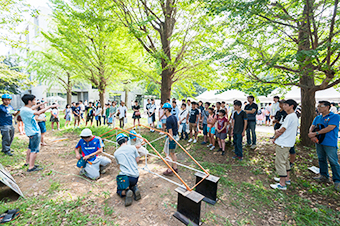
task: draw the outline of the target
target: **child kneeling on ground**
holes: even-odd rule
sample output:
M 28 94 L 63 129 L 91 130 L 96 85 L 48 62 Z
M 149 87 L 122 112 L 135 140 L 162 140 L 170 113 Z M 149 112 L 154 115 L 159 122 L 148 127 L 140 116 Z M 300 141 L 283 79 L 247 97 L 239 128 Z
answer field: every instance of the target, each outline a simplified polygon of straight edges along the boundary
M 75 148 L 76 157 L 79 161 L 82 158 L 86 163 L 85 167 L 81 169 L 80 174 L 94 180 L 99 178 L 101 173 L 105 173 L 105 169 L 112 161 L 106 157 L 102 156 L 96 156 L 103 152 L 104 145 L 101 138 L 93 136 L 91 129 L 84 129 L 80 135 L 81 138 Z
M 128 138 L 125 134 L 121 133 L 116 136 L 116 141 L 120 147 L 115 151 L 114 156 L 117 162 L 120 166 L 120 174 L 116 177 L 117 183 L 117 194 L 121 197 L 125 197 L 125 206 L 130 206 L 133 201 L 133 197 L 137 201 L 141 199 L 141 195 L 137 185 L 139 174 L 137 163 L 139 160 L 140 156 L 135 146 L 127 144 Z

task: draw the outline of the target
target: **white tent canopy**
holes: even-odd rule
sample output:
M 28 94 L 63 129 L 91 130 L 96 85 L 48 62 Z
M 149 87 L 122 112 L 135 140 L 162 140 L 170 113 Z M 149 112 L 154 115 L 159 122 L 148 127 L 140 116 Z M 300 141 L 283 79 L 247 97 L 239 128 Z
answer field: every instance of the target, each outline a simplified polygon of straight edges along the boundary
M 329 88 L 329 89 L 318 91 L 316 92 L 315 97 L 316 101 L 326 100 L 332 102 L 340 102 L 340 92 L 339 92 L 334 88 Z M 293 99 L 298 102 L 301 102 L 301 92 L 300 88 L 294 86 L 294 87 L 290 88 L 292 89 L 285 94 L 284 93 L 284 98 L 287 99 Z M 273 96 L 277 95 L 281 97 L 281 96 L 278 89 L 276 89 L 268 96 Z
M 195 98 L 197 100 L 201 100 L 204 102 L 209 101 L 211 102 L 224 101 L 228 103 L 232 103 L 235 100 L 245 101 L 247 100 L 247 96 L 244 92 L 237 90 L 229 90 L 219 94 L 217 94 L 218 90 L 214 90 L 210 91 L 207 91 L 203 93 Z

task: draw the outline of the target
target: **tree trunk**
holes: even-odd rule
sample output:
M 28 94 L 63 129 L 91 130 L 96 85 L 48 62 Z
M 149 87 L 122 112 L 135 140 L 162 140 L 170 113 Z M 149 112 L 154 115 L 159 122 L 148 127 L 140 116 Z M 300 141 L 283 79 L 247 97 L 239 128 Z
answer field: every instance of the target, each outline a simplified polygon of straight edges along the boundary
M 161 76 L 162 74 L 161 95 L 161 102 L 163 103 L 167 102 L 165 101 L 170 98 L 171 94 L 171 89 L 172 83 L 171 79 L 172 71 L 169 69 L 163 69 L 162 73 Z
M 70 104 L 71 106 L 72 98 L 72 87 L 66 90 L 67 94 L 67 104 Z
M 300 134 L 301 144 L 304 146 L 311 146 L 315 145 L 311 141 L 308 136 L 309 129 L 312 123 L 315 116 L 315 92 L 304 88 L 301 88 L 301 119 Z
M 125 105 L 128 109 L 130 106 L 128 104 L 128 96 L 129 90 L 126 86 L 125 88 Z
M 102 109 L 104 109 L 105 103 L 105 88 L 104 90 L 100 89 L 98 89 L 99 93 L 100 102 Z
M 301 52 L 301 55 L 298 59 L 299 63 L 300 75 L 300 84 L 304 87 L 301 87 L 301 121 L 300 132 L 301 144 L 305 146 L 312 146 L 313 144 L 308 136 L 309 129 L 312 123 L 313 119 L 315 115 L 315 91 L 312 89 L 315 88 L 314 73 L 313 65 L 309 56 Z M 307 24 L 308 17 L 311 13 L 312 6 L 314 1 L 312 0 L 307 2 L 304 8 L 303 15 L 303 19 L 300 23 L 298 37 L 298 53 L 301 51 L 307 51 L 311 49 L 310 42 L 310 38 L 308 30 L 308 22 Z

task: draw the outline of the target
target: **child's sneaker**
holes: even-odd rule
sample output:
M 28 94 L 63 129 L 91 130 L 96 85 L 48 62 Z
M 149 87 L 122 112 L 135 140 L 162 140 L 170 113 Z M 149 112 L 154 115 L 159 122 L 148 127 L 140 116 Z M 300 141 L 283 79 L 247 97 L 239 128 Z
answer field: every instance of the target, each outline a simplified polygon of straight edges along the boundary
M 194 138 L 193 143 L 196 143 L 198 141 L 195 139 Z
M 191 139 L 188 140 L 189 143 L 193 141 L 192 137 Z
M 209 148 L 213 145 L 211 144 L 207 145 L 207 147 Z
M 280 182 L 280 178 L 276 177 L 274 177 L 274 179 L 276 182 Z M 291 180 L 287 181 L 284 182 L 288 185 L 291 185 Z
M 287 186 L 283 186 L 279 184 L 281 183 L 278 183 L 274 184 L 270 184 L 270 187 L 274 189 L 285 190 L 287 190 Z
M 214 148 L 215 150 L 215 146 L 213 146 L 210 148 L 211 152 Z
M 130 190 L 129 189 L 126 193 L 125 204 L 125 206 L 130 206 L 132 204 L 133 200 L 133 192 Z
M 225 154 L 225 151 L 222 151 L 222 156 L 226 155 Z

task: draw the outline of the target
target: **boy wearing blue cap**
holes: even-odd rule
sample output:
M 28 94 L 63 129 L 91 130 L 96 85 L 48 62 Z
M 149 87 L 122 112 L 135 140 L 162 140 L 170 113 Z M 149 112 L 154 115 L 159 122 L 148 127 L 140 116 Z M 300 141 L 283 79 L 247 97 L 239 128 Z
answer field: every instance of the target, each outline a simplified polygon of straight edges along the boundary
M 14 115 L 15 117 L 18 113 L 18 111 L 15 111 L 13 107 L 10 105 L 12 98 L 12 96 L 8 94 L 4 94 L 3 96 L 2 94 L 2 103 L 4 103 L 0 105 L 0 127 L 2 138 L 2 152 L 6 155 L 12 156 L 11 148 L 10 148 L 14 138 L 14 134 L 15 130 L 13 126 L 12 120 Z
M 140 155 L 143 156 L 147 155 L 148 153 L 147 149 L 144 147 L 143 146 L 145 143 L 143 139 L 139 137 L 143 137 L 139 134 L 137 134 L 135 130 L 131 130 L 129 136 L 128 145 L 132 145 L 135 146 Z
M 133 201 L 133 197 L 137 201 L 141 199 L 141 195 L 139 190 L 137 184 L 139 178 L 139 174 L 137 162 L 140 160 L 140 156 L 135 146 L 131 145 L 128 145 L 128 138 L 125 134 L 121 133 L 116 136 L 116 141 L 120 147 L 115 151 L 114 156 L 116 160 L 120 167 L 120 173 L 116 176 L 117 184 L 117 194 L 121 197 L 125 197 L 125 206 L 130 206 Z

